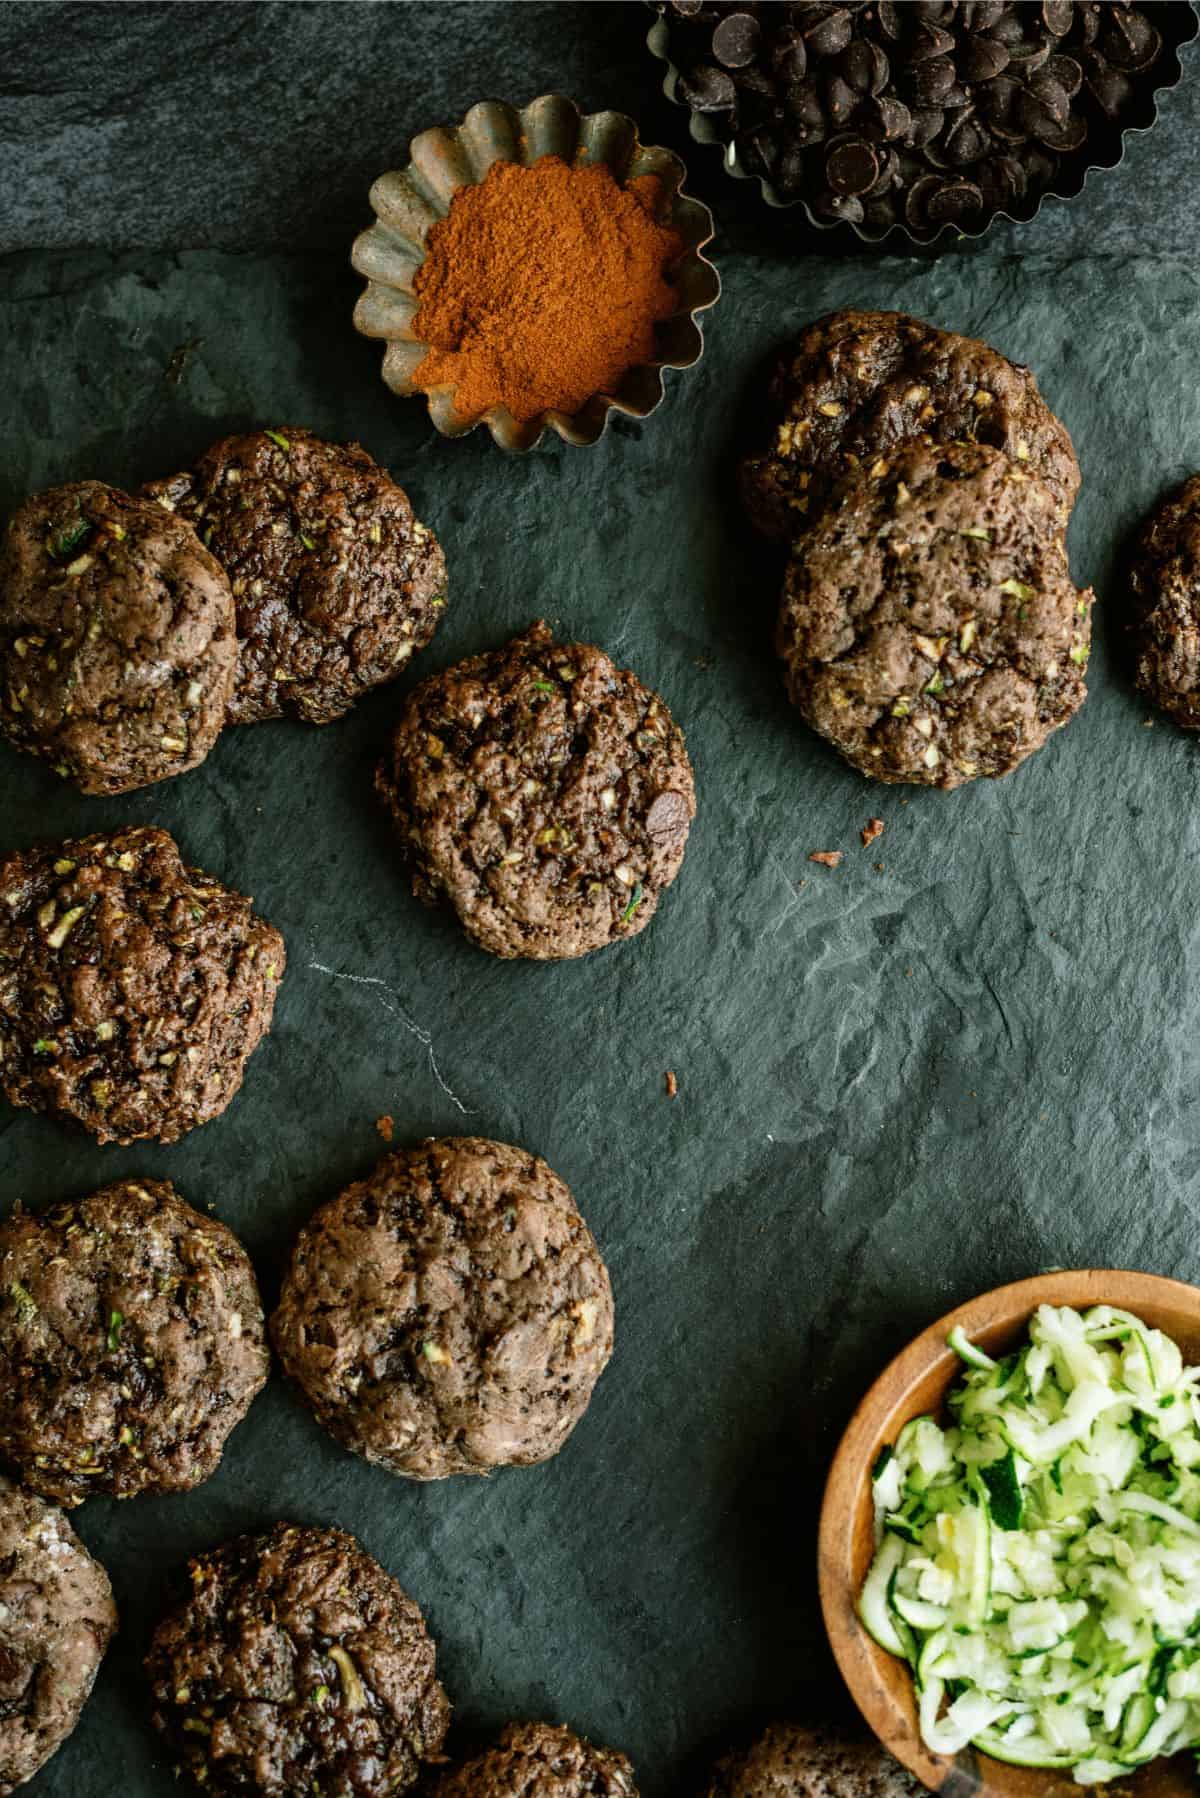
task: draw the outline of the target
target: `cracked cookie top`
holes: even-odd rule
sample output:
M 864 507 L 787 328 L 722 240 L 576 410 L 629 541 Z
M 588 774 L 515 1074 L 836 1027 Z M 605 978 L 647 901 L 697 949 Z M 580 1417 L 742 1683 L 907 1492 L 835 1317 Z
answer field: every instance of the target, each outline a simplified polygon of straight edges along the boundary
M 695 805 L 694 781 L 682 734 L 661 699 L 591 644 L 557 643 L 543 622 L 506 645 L 425 680 L 410 695 L 376 784 L 393 817 L 413 871 L 414 891 L 428 902 L 447 900 L 476 944 L 501 957 L 560 959 L 578 956 L 644 929 L 681 866 Z
M 0 861 L 0 1085 L 11 1103 L 74 1120 L 103 1142 L 127 1143 L 150 1137 L 169 1144 L 222 1112 L 239 1089 L 248 1058 L 269 1029 L 286 955 L 280 934 L 253 912 L 251 901 L 195 868 L 185 868 L 173 838 L 156 827 L 134 827 L 10 854 Z
M 237 668 L 234 605 L 228 579 L 188 525 L 149 502 L 91 480 L 33 495 L 13 515 L 0 546 L 0 728 L 16 747 L 38 755 L 87 794 L 118 794 L 183 772 L 204 760 L 222 727 Z
M 952 788 L 978 776 L 1002 776 L 1020 763 L 1074 715 L 1086 696 L 1084 677 L 1090 642 L 1091 592 L 1076 589 L 1070 578 L 1058 501 L 1050 488 L 1023 465 L 987 446 L 916 443 L 840 482 L 825 513 L 796 544 L 786 572 L 776 636 L 789 694 L 808 723 L 860 771 L 878 780 Z
M 1139 536 L 1128 571 L 1133 603 L 1128 622 L 1134 651 L 1134 679 L 1139 690 L 1183 729 L 1200 730 L 1200 474 L 1191 478 L 1154 508 Z
M 263 1534 L 239 1538 L 189 1562 L 191 1593 L 155 1630 L 145 1663 L 154 1698 L 154 1721 L 172 1757 L 210 1794 L 286 1798 L 317 1791 L 325 1798 L 391 1798 L 413 1786 L 428 1760 L 436 1759 L 449 1722 L 449 1705 L 435 1672 L 436 1651 L 418 1606 L 352 1536 L 342 1531 L 279 1524 Z
M 494 1745 L 445 1774 L 433 1789 L 433 1798 L 638 1798 L 630 1760 L 617 1751 L 595 1746 L 564 1727 L 535 1722 L 508 1724 Z
M 75 1728 L 117 1624 L 117 1614 L 108 1577 L 70 1527 L 61 1510 L 0 1477 L 0 1794 L 9 1794 L 34 1776 Z
M 358 443 L 328 444 L 307 431 L 291 426 L 223 439 L 209 448 L 191 471 L 149 484 L 143 492 L 194 527 L 229 577 L 237 612 L 238 668 L 228 714 L 230 723 L 249 723 L 287 715 L 320 725 L 338 718 L 368 689 L 396 677 L 432 636 L 446 603 L 446 567 L 442 550 L 430 529 L 416 519 L 407 495 Z
M 863 1733 L 790 1723 L 772 1724 L 745 1750 L 726 1757 L 716 1766 L 703 1798 L 921 1798 L 926 1790 L 873 1738 Z
M 321 1421 L 344 1446 L 407 1477 L 426 1480 L 544 1461 L 558 1452 L 586 1409 L 612 1349 L 613 1303 L 607 1269 L 567 1187 L 540 1158 L 507 1144 L 467 1137 L 439 1139 L 388 1155 L 366 1179 L 351 1186 L 318 1210 L 298 1238 L 270 1329 L 278 1355 Z
M 227 1226 L 187 1205 L 166 1182 L 126 1180 L 36 1215 L 18 1210 L 0 1224 L 0 1352 L 8 1375 L 0 1387 L 0 1454 L 32 1489 L 69 1507 L 98 1492 L 118 1496 L 190 1489 L 216 1471 L 226 1439 L 267 1379 L 268 1359 L 261 1302 L 249 1257 Z
M 924 436 L 942 445 L 965 440 L 999 448 L 1047 482 L 1066 519 L 1079 487 L 1079 471 L 1069 433 L 1044 402 L 1030 369 L 1014 364 L 986 343 L 940 329 L 900 313 L 845 310 L 817 319 L 780 353 L 766 395 L 763 442 L 741 465 L 742 495 L 753 523 L 765 534 L 787 544 L 818 517 L 837 480 Z

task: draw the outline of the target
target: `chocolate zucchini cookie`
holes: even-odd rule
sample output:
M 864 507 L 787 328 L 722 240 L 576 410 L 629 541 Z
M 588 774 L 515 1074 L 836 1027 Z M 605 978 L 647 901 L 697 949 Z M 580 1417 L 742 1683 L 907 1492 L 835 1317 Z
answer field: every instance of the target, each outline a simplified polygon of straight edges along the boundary
M 151 1136 L 167 1144 L 222 1113 L 241 1085 L 247 1060 L 269 1028 L 286 954 L 280 934 L 252 912 L 251 901 L 183 862 L 171 836 L 155 827 L 135 827 L 10 854 L 0 861 L 0 1086 L 11 1103 L 75 1120 L 102 1142 L 128 1143 Z
M 693 775 L 681 733 L 661 699 L 595 647 L 577 643 L 557 644 L 543 622 L 504 646 L 426 679 L 410 694 L 376 786 L 393 817 L 412 867 L 414 893 L 429 904 L 448 900 L 474 943 L 499 957 L 573 958 L 644 929 L 680 868 L 695 807 Z
M 1064 524 L 1079 487 L 1079 468 L 1067 430 L 1045 404 L 1032 373 L 981 341 L 940 330 L 905 314 L 848 310 L 818 318 L 782 351 L 768 388 L 763 442 L 742 464 L 742 494 L 753 524 L 767 535 L 786 543 L 819 516 L 837 479 L 894 452 L 917 437 L 928 437 L 941 444 L 969 439 L 1001 449 L 1046 481 L 1062 508 Z
M 594 1746 L 563 1727 L 533 1722 L 508 1724 L 494 1746 L 445 1774 L 433 1788 L 433 1798 L 638 1798 L 632 1766 L 623 1753 Z
M 727 1757 L 716 1765 L 703 1798 L 923 1798 L 925 1790 L 874 1738 L 860 1732 L 844 1733 L 825 1728 L 786 1723 L 770 1726 L 747 1750 Z
M 28 1780 L 50 1759 L 76 1726 L 118 1621 L 108 1576 L 71 1529 L 62 1512 L 0 1476 L 0 1798 L 5 1798 Z
M 1001 776 L 1017 766 L 1075 713 L 1084 700 L 1092 597 L 1071 582 L 1057 498 L 1043 481 L 999 451 L 980 445 L 936 445 L 913 444 L 841 483 L 824 515 L 795 543 L 786 574 L 776 637 L 790 696 L 808 723 L 861 772 L 879 780 L 952 788 L 978 776 Z
M 0 1453 L 30 1488 L 69 1507 L 98 1492 L 117 1496 L 191 1489 L 215 1472 L 227 1437 L 266 1381 L 269 1364 L 261 1305 L 251 1262 L 225 1225 L 192 1209 L 164 1182 L 121 1181 L 82 1200 L 35 1216 L 18 1210 L 0 1225 L 0 1353 L 7 1377 L 0 1384 Z
M 154 505 L 92 480 L 33 495 L 13 515 L 0 548 L 0 728 L 15 746 L 46 759 L 87 794 L 118 794 L 183 772 L 203 761 L 222 728 L 237 666 L 234 605 L 227 577 L 190 528 Z
M 424 1480 L 542 1462 L 557 1453 L 583 1414 L 612 1350 L 613 1304 L 607 1269 L 567 1187 L 541 1159 L 516 1148 L 480 1138 L 447 1138 L 385 1156 L 373 1173 L 320 1208 L 299 1236 L 270 1328 L 284 1370 L 300 1385 L 320 1422 L 347 1448 L 406 1477 Z
M 435 1672 L 436 1651 L 417 1606 L 347 1532 L 278 1524 L 264 1534 L 239 1538 L 190 1561 L 191 1594 L 155 1631 L 144 1665 L 153 1691 L 154 1720 L 171 1758 L 215 1798 L 260 1794 L 276 1798 L 319 1792 L 322 1798 L 390 1798 L 412 1787 L 428 1761 L 436 1761 L 449 1722 L 449 1705 Z
M 305 430 L 289 427 L 220 440 L 186 473 L 152 483 L 143 491 L 194 527 L 228 574 L 236 604 L 240 657 L 228 721 L 241 724 L 289 715 L 320 725 L 340 717 L 367 690 L 394 677 L 431 637 L 446 602 L 446 568 L 441 548 L 430 530 L 416 519 L 406 494 L 359 444 L 328 444 Z
M 1129 569 L 1133 605 L 1129 620 L 1134 656 L 1134 681 L 1141 692 L 1185 730 L 1200 730 L 1200 476 L 1193 476 L 1154 509 L 1140 533 Z

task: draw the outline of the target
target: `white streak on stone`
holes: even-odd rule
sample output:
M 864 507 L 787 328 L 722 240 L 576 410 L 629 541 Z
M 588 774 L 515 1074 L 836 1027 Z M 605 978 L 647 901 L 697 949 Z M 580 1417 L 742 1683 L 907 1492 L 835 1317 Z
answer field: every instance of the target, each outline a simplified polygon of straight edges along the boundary
M 359 975 L 337 970 L 315 961 L 307 965 L 309 969 L 341 981 L 376 989 L 380 994 L 380 1001 L 389 1014 L 398 1018 L 402 1024 L 427 1050 L 431 1070 L 438 1085 L 463 1116 L 470 1115 L 469 1110 L 443 1078 L 437 1063 L 431 1033 L 419 1025 L 403 1007 L 395 990 L 379 978 Z

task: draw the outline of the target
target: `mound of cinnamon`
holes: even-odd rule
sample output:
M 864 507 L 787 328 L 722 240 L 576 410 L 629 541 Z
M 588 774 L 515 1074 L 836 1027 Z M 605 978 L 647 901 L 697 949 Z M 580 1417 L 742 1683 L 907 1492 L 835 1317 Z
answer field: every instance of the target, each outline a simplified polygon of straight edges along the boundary
M 530 166 L 496 162 L 480 184 L 462 187 L 454 196 L 448 215 L 430 228 L 425 259 L 414 282 L 419 308 L 412 328 L 429 347 L 413 378 L 424 392 L 449 384 L 455 391 L 454 410 L 465 419 L 500 404 L 522 422 L 549 408 L 574 413 L 595 393 L 612 394 L 630 367 L 655 360 L 655 323 L 676 311 L 680 302 L 670 274 L 686 248 L 678 232 L 661 220 L 662 188 L 657 176 L 638 176 L 622 187 L 603 163 L 578 168 L 548 155 Z

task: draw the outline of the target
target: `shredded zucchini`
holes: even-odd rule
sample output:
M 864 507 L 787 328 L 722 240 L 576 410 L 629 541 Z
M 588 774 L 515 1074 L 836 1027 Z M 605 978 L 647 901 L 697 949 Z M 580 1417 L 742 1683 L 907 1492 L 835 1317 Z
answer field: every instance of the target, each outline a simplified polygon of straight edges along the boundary
M 858 1603 L 861 1620 L 885 1649 L 909 1661 L 917 1688 L 921 1733 L 931 1751 L 952 1756 L 967 1744 L 1013 1764 L 1070 1769 L 1081 1785 L 1108 1781 L 1157 1756 L 1200 1747 L 1200 1368 L 1185 1369 L 1177 1345 L 1130 1314 L 1102 1305 L 1086 1312 L 1042 1306 L 1031 1321 L 1027 1346 L 997 1362 L 955 1331 L 949 1341 L 966 1366 L 949 1399 L 949 1425 L 925 1416 L 908 1423 L 874 1469 L 877 1551 Z

